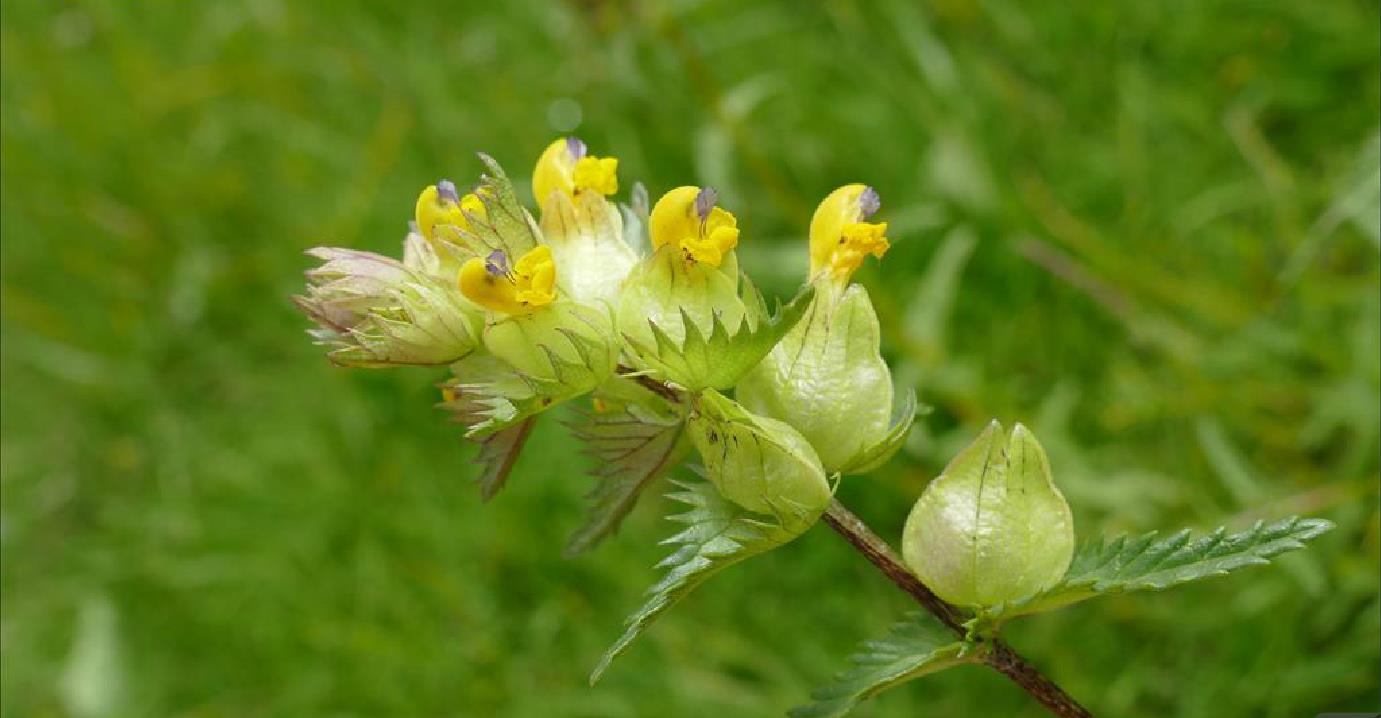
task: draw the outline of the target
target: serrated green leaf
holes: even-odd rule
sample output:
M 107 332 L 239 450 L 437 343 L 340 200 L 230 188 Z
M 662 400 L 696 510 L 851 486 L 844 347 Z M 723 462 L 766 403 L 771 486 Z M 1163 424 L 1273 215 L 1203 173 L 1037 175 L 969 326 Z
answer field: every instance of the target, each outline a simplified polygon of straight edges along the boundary
M 917 403 L 914 391 L 908 391 L 896 416 L 882 439 L 856 456 L 852 463 L 840 469 L 840 473 L 856 475 L 868 473 L 882 466 L 903 446 L 914 422 L 917 411 Z
M 883 640 L 865 641 L 849 659 L 853 667 L 838 674 L 833 682 L 812 692 L 814 703 L 793 709 L 788 713 L 793 718 L 834 718 L 847 715 L 862 702 L 884 691 L 907 681 L 957 665 L 978 660 L 976 654 L 960 655 L 964 646 L 951 630 L 928 612 L 908 613 L 907 620 L 893 625 Z
M 530 416 L 507 428 L 473 439 L 480 447 L 473 461 L 482 467 L 475 481 L 480 490 L 482 501 L 488 502 L 504 487 L 518 456 L 530 435 L 536 416 Z M 468 428 L 486 420 L 487 405 L 484 401 L 485 395 L 476 393 L 458 379 L 441 385 L 444 399 L 439 406 L 451 412 L 455 421 L 464 425 Z M 473 377 L 489 372 L 503 372 L 502 364 L 491 357 L 474 357 L 457 363 L 457 372 L 468 372 Z
M 496 433 L 519 425 L 529 418 L 558 404 L 587 392 L 599 381 L 587 366 L 574 362 L 567 362 L 553 356 L 556 379 L 541 378 L 518 372 L 492 356 L 480 356 L 455 364 L 458 377 L 443 385 L 443 390 L 449 397 L 439 405 L 454 414 L 456 421 L 466 426 L 465 438 L 482 443 Z
M 1187 582 L 1224 574 L 1240 568 L 1268 563 L 1271 557 L 1305 547 L 1304 543 L 1330 530 L 1334 525 L 1326 520 L 1291 517 L 1271 524 L 1259 522 L 1245 531 L 1230 534 L 1222 527 L 1209 534 L 1194 538 L 1187 529 L 1158 541 L 1154 532 L 1137 537 L 1121 536 L 1110 541 L 1100 539 L 1083 543 L 1078 549 L 1064 578 L 1053 587 L 1029 599 L 1008 605 L 994 612 L 995 617 L 1003 618 L 1049 610 L 1105 594 L 1142 590 L 1160 590 Z
M 574 434 L 585 443 L 586 451 L 597 462 L 592 474 L 597 484 L 585 495 L 590 503 L 584 524 L 569 539 L 565 552 L 569 556 L 586 551 L 617 531 L 624 517 L 632 510 L 644 489 L 679 463 L 690 446 L 685 437 L 685 418 L 677 412 L 657 413 L 634 405 L 602 413 L 587 413 L 582 422 L 573 425 Z
M 707 336 L 683 308 L 680 319 L 685 329 L 684 339 L 679 342 L 655 323 L 649 322 L 654 341 L 651 346 L 625 333 L 625 338 L 630 348 L 653 375 L 679 384 L 694 392 L 709 388 L 728 389 L 761 360 L 800 319 L 811 302 L 815 289 L 808 287 L 768 317 L 765 303 L 755 287 L 744 277 L 740 282 L 746 316 L 731 335 L 718 314 L 713 316 L 710 331 Z
M 589 372 L 588 367 L 578 363 L 565 361 L 552 354 L 553 365 L 557 373 L 557 379 L 546 379 L 515 372 L 512 376 L 488 382 L 462 384 L 463 390 L 472 395 L 477 405 L 475 422 L 467 429 L 466 438 L 480 440 L 497 432 L 517 425 L 526 419 L 567 400 L 588 392 L 598 378 Z
M 538 417 L 531 415 L 516 425 L 493 433 L 479 440 L 480 449 L 473 462 L 481 465 L 480 473 L 474 481 L 479 486 L 482 501 L 486 502 L 492 499 L 505 485 L 518 456 L 525 444 Z
M 590 676 L 591 685 L 597 682 L 613 660 L 627 650 L 631 644 L 652 622 L 710 577 L 724 568 L 781 545 L 798 535 L 771 523 L 769 518 L 746 510 L 722 497 L 712 485 L 704 481 L 674 482 L 684 490 L 667 495 L 672 499 L 688 505 L 689 511 L 672 516 L 670 520 L 687 525 L 683 530 L 662 543 L 678 547 L 657 566 L 668 569 L 666 575 L 648 591 L 646 601 L 627 621 L 624 633 L 601 658 Z

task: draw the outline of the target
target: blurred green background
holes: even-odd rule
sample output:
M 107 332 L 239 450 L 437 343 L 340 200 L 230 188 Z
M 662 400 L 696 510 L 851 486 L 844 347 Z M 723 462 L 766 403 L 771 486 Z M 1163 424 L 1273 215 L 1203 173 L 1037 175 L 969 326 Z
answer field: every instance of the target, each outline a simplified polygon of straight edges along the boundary
M 744 228 L 743 261 L 771 293 L 790 294 L 805 270 L 804 229 L 814 202 L 840 183 L 864 180 L 880 190 L 895 249 L 858 276 L 874 292 L 896 376 L 932 406 L 905 453 L 876 475 L 845 482 L 840 497 L 892 539 L 925 483 L 988 417 L 1027 422 L 1044 441 L 1082 533 L 1233 525 L 1294 513 L 1331 518 L 1339 529 L 1280 563 L 1170 592 L 1110 598 L 1012 626 L 1010 642 L 1101 716 L 1290 716 L 1378 707 L 1378 461 L 1380 334 L 1377 3 L 1225 0 L 1044 4 L 1004 0 L 840 2 L 497 2 L 484 4 L 297 2 L 6 2 L 0 8 L 3 299 L 0 685 L 4 716 L 761 716 L 781 714 L 834 672 L 857 640 L 877 634 L 909 607 L 906 599 L 825 528 L 713 580 L 665 618 L 592 690 L 585 675 L 654 577 L 667 502 L 650 495 L 616 538 L 585 558 L 562 559 L 563 540 L 580 522 L 585 462 L 556 421 L 541 426 L 508 487 L 490 506 L 478 503 L 468 449 L 433 407 L 439 371 L 333 369 L 310 344 L 288 297 L 302 286 L 303 249 L 322 243 L 396 253 L 418 189 L 442 176 L 468 183 L 479 171 L 475 150 L 493 153 L 524 186 L 537 152 L 557 134 L 574 131 L 656 193 L 687 182 L 715 185 Z M 1040 716 L 1037 705 L 994 672 L 967 667 L 909 684 L 866 706 L 861 716 Z

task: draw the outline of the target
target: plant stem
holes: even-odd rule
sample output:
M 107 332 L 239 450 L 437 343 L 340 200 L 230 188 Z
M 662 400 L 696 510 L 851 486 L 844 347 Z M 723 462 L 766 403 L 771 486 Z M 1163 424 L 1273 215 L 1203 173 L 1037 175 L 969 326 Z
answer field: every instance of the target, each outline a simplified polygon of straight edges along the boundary
M 957 634 L 964 635 L 964 617 L 960 610 L 939 598 L 906 567 L 890 546 L 858 517 L 836 499 L 832 501 L 824 516 L 825 522 L 846 540 L 897 586 L 910 595 L 921 605 Z M 1005 675 L 1048 709 L 1053 714 L 1062 718 L 1092 718 L 1092 714 L 1047 677 L 1043 675 L 1000 639 L 994 639 L 984 661 L 989 666 Z
M 963 612 L 938 597 L 907 568 L 889 545 L 859 518 L 834 498 L 824 515 L 825 522 L 838 533 L 894 583 L 960 636 L 966 635 Z M 984 663 L 1005 675 L 1057 716 L 1064 718 L 1092 718 L 1092 714 L 1048 678 L 1044 676 L 1000 639 L 993 639 Z M 619 372 L 669 401 L 676 402 L 684 400 L 684 395 L 676 387 L 637 373 L 625 366 L 619 366 Z

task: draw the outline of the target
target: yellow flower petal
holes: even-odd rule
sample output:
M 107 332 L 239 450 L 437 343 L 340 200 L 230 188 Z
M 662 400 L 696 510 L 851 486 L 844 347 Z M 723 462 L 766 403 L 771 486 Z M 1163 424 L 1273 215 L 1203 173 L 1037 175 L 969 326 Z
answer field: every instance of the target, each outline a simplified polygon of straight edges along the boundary
M 447 180 L 443 180 L 425 188 L 420 194 L 415 207 L 415 218 L 419 232 L 429 240 L 444 239 L 448 241 L 456 242 L 458 238 L 454 233 L 458 230 L 467 231 L 471 228 L 465 213 L 481 217 L 485 217 L 485 208 L 481 199 L 474 192 L 461 197 L 456 193 L 455 185 Z
M 475 303 L 488 309 L 510 315 L 528 314 L 551 303 L 555 298 L 555 265 L 548 247 L 540 245 L 524 255 L 510 268 L 501 252 L 496 252 L 487 258 L 473 257 L 463 264 L 458 274 L 458 285 L 462 294 Z
M 877 193 L 863 184 L 850 184 L 837 189 L 825 198 L 817 208 L 810 226 L 811 277 L 815 277 L 827 271 L 836 279 L 847 280 L 857 269 L 868 254 L 881 258 L 890 245 L 885 235 L 887 223 L 872 224 L 865 221 L 876 211 L 878 204 Z
M 533 172 L 533 193 L 538 205 L 544 205 L 554 192 L 560 191 L 571 197 L 583 190 L 594 191 L 604 195 L 614 194 L 618 191 L 617 172 L 618 159 L 610 157 L 599 157 L 588 155 L 585 144 L 576 137 L 564 137 L 556 140 L 547 146 L 539 158 Z
M 713 190 L 690 186 L 684 186 L 668 191 L 654 206 L 649 220 L 652 243 L 655 249 L 669 244 L 679 249 L 685 261 L 703 263 L 718 268 L 726 255 L 737 246 L 739 235 L 735 215 L 714 205 L 715 198 Z

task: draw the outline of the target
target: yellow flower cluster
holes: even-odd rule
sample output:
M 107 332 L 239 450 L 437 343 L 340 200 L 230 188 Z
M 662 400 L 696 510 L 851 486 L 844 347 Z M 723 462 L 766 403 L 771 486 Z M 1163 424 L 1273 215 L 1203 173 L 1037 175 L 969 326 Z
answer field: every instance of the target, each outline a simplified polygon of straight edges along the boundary
M 890 246 L 886 236 L 887 224 L 867 222 L 880 204 L 877 193 L 863 184 L 849 184 L 835 190 L 818 206 L 810 225 L 810 277 L 846 283 L 868 255 L 881 258 Z M 664 194 L 651 210 L 649 232 L 654 249 L 670 245 L 687 265 L 696 264 L 719 267 L 737 246 L 740 232 L 735 215 L 719 206 L 717 193 L 712 189 L 682 185 Z M 462 293 L 478 305 L 507 314 L 527 314 L 555 300 L 555 261 L 548 247 L 539 246 L 512 262 L 501 250 L 486 257 L 473 257 L 462 265 L 458 279 Z M 540 206 L 560 195 L 573 200 L 586 191 L 610 196 L 618 191 L 617 158 L 591 156 L 582 140 L 571 137 L 558 139 L 545 148 L 533 170 L 532 188 Z M 444 180 L 423 190 L 416 204 L 416 230 L 428 240 L 462 244 L 459 234 L 471 231 L 471 221 L 486 218 L 485 198 L 475 192 L 460 195 L 453 183 Z

